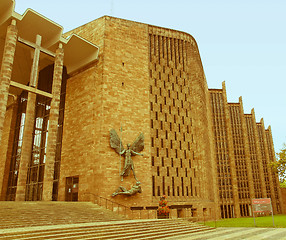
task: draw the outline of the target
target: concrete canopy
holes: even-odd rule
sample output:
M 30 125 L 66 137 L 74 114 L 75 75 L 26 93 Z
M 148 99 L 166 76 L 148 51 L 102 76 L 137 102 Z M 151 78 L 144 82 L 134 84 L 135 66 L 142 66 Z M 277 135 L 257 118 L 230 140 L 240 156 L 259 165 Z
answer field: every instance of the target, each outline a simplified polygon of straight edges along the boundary
M 67 39 L 62 36 L 63 32 L 63 27 L 31 9 L 27 9 L 22 16 L 14 11 L 15 4 L 15 0 L 0 0 L 0 61 L 2 62 L 3 51 L 4 47 L 7 28 L 11 23 L 12 20 L 16 20 L 16 24 L 18 31 L 18 40 L 22 39 L 29 43 L 35 43 L 36 35 L 41 35 L 42 39 L 41 47 L 45 49 L 50 53 L 54 53 L 60 43 L 64 44 L 63 45 L 65 57 L 64 58 L 64 64 L 66 67 L 69 74 L 80 69 L 81 68 L 97 59 L 98 55 L 99 47 L 74 34 Z M 27 85 L 29 81 L 32 62 L 32 58 L 34 49 L 26 44 L 21 43 L 21 41 L 18 41 L 14 63 L 12 77 L 12 81 Z M 54 62 L 54 57 L 49 54 L 41 53 L 39 65 L 39 71 Z M 20 91 L 11 87 L 11 93 L 18 95 Z

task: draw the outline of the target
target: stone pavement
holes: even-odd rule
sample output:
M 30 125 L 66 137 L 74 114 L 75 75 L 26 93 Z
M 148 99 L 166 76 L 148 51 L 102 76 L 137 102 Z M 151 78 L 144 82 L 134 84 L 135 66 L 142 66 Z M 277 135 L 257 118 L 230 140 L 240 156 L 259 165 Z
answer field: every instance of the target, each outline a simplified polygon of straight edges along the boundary
M 235 228 L 217 228 L 216 230 L 208 232 L 200 233 L 194 233 L 187 236 L 186 235 L 182 237 L 174 237 L 166 238 L 164 239 L 175 240 L 189 240 L 187 239 L 194 240 L 208 240 L 206 239 L 215 240 L 224 240 L 228 239 L 235 240 L 245 239 L 250 240 L 260 240 L 264 239 L 271 240 L 286 240 L 286 228 L 244 228 L 239 227 Z

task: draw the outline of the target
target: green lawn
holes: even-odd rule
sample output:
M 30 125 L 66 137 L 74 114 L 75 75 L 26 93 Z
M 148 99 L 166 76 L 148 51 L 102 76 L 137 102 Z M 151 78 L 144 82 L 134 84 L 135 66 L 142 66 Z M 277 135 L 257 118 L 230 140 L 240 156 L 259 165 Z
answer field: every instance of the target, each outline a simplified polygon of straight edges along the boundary
M 219 220 L 215 222 L 213 221 L 205 222 L 205 225 L 212 227 L 254 227 L 254 222 L 253 217 L 249 217 L 245 218 L 239 218 L 225 219 Z M 267 216 L 263 217 L 256 217 L 255 219 L 256 223 L 256 227 L 273 227 L 273 225 L 272 216 Z M 274 219 L 275 227 L 284 228 L 286 228 L 286 215 L 274 215 Z

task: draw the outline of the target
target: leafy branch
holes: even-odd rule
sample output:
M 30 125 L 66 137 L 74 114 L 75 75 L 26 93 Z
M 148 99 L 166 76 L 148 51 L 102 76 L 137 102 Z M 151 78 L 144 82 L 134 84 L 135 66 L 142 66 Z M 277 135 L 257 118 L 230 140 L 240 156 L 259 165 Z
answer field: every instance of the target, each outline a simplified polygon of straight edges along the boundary
M 276 153 L 277 159 L 277 160 L 270 163 L 270 165 L 275 172 L 277 173 L 281 183 L 285 182 L 286 180 L 286 144 L 284 144 L 282 150 L 281 148 L 280 152 Z

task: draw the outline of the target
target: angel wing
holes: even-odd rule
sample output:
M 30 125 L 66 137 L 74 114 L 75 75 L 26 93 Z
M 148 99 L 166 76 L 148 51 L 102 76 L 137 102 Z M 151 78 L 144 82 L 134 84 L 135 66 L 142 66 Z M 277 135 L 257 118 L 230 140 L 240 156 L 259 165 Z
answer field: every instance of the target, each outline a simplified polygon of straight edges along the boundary
M 110 144 L 111 148 L 113 148 L 119 155 L 121 151 L 124 150 L 124 147 L 122 142 L 117 133 L 114 129 L 111 129 L 110 132 Z
M 144 137 L 143 133 L 140 133 L 136 139 L 133 143 L 130 148 L 135 152 L 139 153 L 140 152 L 144 149 Z M 132 155 L 134 155 L 133 153 Z

